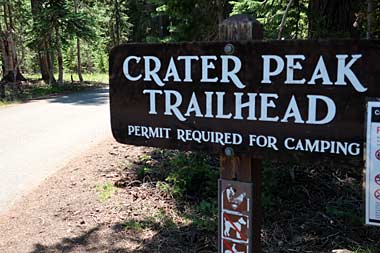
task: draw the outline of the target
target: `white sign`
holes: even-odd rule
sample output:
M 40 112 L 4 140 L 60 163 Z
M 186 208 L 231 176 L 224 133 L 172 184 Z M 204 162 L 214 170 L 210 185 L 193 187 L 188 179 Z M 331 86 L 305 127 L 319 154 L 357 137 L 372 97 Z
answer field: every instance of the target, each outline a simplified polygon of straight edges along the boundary
M 366 224 L 380 226 L 380 101 L 370 101 L 367 105 L 367 119 L 366 154 L 366 220 Z

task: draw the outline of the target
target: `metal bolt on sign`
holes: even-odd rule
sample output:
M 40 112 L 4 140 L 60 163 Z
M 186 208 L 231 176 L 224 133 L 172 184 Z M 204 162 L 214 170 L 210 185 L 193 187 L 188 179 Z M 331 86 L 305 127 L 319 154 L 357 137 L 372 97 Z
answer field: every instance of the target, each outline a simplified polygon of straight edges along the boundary
M 233 44 L 228 44 L 224 47 L 224 51 L 225 53 L 230 55 L 234 53 L 235 48 Z
M 225 148 L 224 152 L 227 157 L 231 157 L 234 156 L 234 152 L 233 148 L 229 147 L 228 147 L 226 148 Z

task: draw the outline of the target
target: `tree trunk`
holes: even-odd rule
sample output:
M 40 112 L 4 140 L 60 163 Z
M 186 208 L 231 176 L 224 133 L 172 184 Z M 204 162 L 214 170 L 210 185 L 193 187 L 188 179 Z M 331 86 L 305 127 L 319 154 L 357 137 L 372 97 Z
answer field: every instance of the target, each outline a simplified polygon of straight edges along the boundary
M 49 54 L 48 58 L 49 68 L 49 85 L 55 85 L 57 84 L 54 74 L 54 52 L 51 51 Z
M 1 32 L 1 48 L 3 60 L 3 81 L 13 82 L 20 81 L 24 81 L 25 79 L 20 72 L 19 67 L 17 56 L 16 46 L 14 38 L 14 34 L 11 3 L 7 0 L 3 5 L 3 15 L 5 27 L 3 32 Z
M 81 82 L 82 84 L 84 80 L 83 79 L 81 65 L 81 50 L 80 39 L 77 35 L 77 72 L 80 84 Z M 78 0 L 74 0 L 75 13 L 78 13 Z
M 84 80 L 83 79 L 81 67 L 81 51 L 80 40 L 81 39 L 77 38 L 77 71 L 80 83 L 83 83 Z
M 9 82 L 15 82 L 16 80 L 17 72 L 15 66 L 15 59 L 13 47 L 14 47 L 14 43 L 13 39 L 12 32 L 8 31 L 2 32 L 2 34 L 1 47 L 3 59 L 3 80 L 5 80 Z
M 224 5 L 223 0 L 216 0 L 217 14 L 218 21 L 218 25 L 222 23 L 224 19 Z
M 115 13 L 115 24 L 116 40 L 116 44 L 114 45 L 118 45 L 120 44 L 121 34 L 120 28 L 121 26 L 120 21 L 121 23 L 120 14 L 119 5 L 118 0 L 115 0 L 115 5 L 114 9 Z
M 37 51 L 38 49 L 39 67 L 40 65 L 41 76 L 42 80 L 46 83 L 52 83 L 53 79 L 51 77 L 51 71 L 49 67 L 49 58 L 50 58 L 48 53 L 49 49 L 48 47 L 49 45 L 50 44 L 45 41 L 41 41 L 38 46 Z M 42 4 L 40 0 L 31 0 L 32 14 L 34 22 L 34 25 L 36 25 L 38 21 L 35 19 L 37 19 L 40 12 L 41 6 Z
M 47 55 L 44 50 L 40 48 L 38 55 L 39 57 L 39 62 L 41 74 L 42 80 L 44 80 L 47 84 L 49 81 L 49 75 L 48 60 Z
M 60 35 L 59 28 L 57 27 L 55 27 L 56 37 L 57 52 L 58 70 L 59 71 L 58 76 L 58 85 L 61 86 L 63 85 L 63 72 L 64 70 L 63 63 L 62 48 Z
M 353 25 L 355 21 L 355 14 L 359 5 L 362 2 L 359 0 L 309 0 L 309 38 L 313 39 L 324 38 L 353 38 L 358 36 L 357 32 Z
M 373 0 L 367 0 L 367 39 L 372 39 L 373 30 L 372 25 L 373 27 L 374 13 L 374 5 Z
M 44 44 L 45 46 L 44 53 L 46 56 L 46 60 L 48 72 L 48 80 L 43 80 L 46 82 L 50 85 L 55 85 L 56 83 L 56 81 L 54 75 L 54 59 L 53 52 L 52 52 L 49 50 L 50 46 L 50 42 L 47 40 L 46 39 Z
M 4 99 L 5 97 L 5 83 L 4 82 L 0 82 L 0 99 Z

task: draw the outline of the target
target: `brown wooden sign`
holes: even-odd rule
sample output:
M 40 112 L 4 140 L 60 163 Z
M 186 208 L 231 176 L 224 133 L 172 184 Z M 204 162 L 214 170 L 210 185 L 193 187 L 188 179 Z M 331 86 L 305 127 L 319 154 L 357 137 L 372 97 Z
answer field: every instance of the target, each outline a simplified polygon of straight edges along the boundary
M 380 97 L 380 52 L 379 41 L 330 41 L 258 41 L 242 43 L 236 42 L 189 43 L 175 44 L 128 44 L 119 46 L 113 49 L 110 56 L 110 96 L 112 129 L 114 137 L 121 143 L 185 150 L 202 150 L 212 153 L 224 152 L 227 146 L 236 152 L 251 154 L 259 158 L 300 159 L 311 159 L 318 162 L 323 157 L 335 157 L 334 161 L 353 163 L 362 161 L 364 132 L 365 100 L 369 97 Z

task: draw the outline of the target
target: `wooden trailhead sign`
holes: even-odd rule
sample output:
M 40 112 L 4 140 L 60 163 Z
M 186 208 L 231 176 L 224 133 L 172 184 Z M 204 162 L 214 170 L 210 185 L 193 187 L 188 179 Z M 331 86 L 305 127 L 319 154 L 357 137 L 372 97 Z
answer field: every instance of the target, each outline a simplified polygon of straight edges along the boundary
M 110 56 L 110 97 L 112 132 L 117 141 L 128 144 L 185 150 L 202 150 L 209 153 L 220 154 L 228 148 L 239 154 L 248 154 L 257 158 L 320 161 L 327 159 L 331 162 L 348 163 L 354 165 L 363 165 L 364 127 L 367 97 L 380 97 L 380 85 L 379 81 L 380 69 L 380 43 L 376 41 L 330 40 L 317 41 L 266 41 L 147 44 L 129 44 L 121 45 L 113 49 Z
M 243 15 L 234 15 L 219 25 L 219 42 L 176 43 L 160 44 L 126 44 L 115 47 L 110 54 L 110 100 L 112 132 L 118 143 L 184 150 L 197 150 L 219 155 L 221 165 L 218 196 L 218 253 L 261 253 L 260 237 L 261 231 L 261 173 L 262 159 L 304 161 L 362 166 L 364 154 L 372 160 L 366 163 L 371 173 L 367 175 L 367 191 L 370 195 L 366 216 L 367 224 L 378 222 L 380 209 L 380 172 L 377 165 L 380 158 L 380 144 L 364 144 L 370 140 L 380 138 L 378 123 L 368 110 L 368 102 L 380 97 L 380 63 L 380 41 L 341 40 L 287 41 L 262 41 L 263 27 L 254 19 Z M 366 118 L 370 127 L 366 136 Z M 380 104 L 371 104 L 377 108 Z

